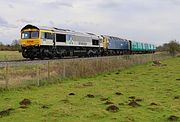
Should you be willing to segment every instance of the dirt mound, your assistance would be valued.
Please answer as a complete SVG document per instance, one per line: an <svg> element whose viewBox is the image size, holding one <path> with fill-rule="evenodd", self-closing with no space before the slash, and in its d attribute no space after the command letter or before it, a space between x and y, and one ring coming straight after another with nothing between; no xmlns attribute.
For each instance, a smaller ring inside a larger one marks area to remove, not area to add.
<svg viewBox="0 0 180 122"><path fill-rule="evenodd" d="M88 87L89 87L93 86L93 83L91 82L86 82L88 83L84 83L83 86Z"/></svg>
<svg viewBox="0 0 180 122"><path fill-rule="evenodd" d="M69 93L69 96L74 96L76 94L74 93Z"/></svg>
<svg viewBox="0 0 180 122"><path fill-rule="evenodd" d="M0 114L0 118L4 117L5 116L9 116L11 111L16 110L12 108L9 108L9 109L1 111Z"/></svg>
<svg viewBox="0 0 180 122"><path fill-rule="evenodd" d="M10 100L10 98L4 98L4 100Z"/></svg>
<svg viewBox="0 0 180 122"><path fill-rule="evenodd" d="M19 104L21 105L20 108L27 108L28 106L29 104L30 106L31 102L29 99L23 99Z"/></svg>
<svg viewBox="0 0 180 122"><path fill-rule="evenodd" d="M168 120L173 121L178 121L179 117L173 115L169 117Z"/></svg>
<svg viewBox="0 0 180 122"><path fill-rule="evenodd" d="M156 106L159 105L153 102L149 105L152 106Z"/></svg>
<svg viewBox="0 0 180 122"><path fill-rule="evenodd" d="M142 99L135 99L136 102L140 102L144 100Z"/></svg>
<svg viewBox="0 0 180 122"><path fill-rule="evenodd" d="M130 96L129 98L134 100L136 97L134 96Z"/></svg>
<svg viewBox="0 0 180 122"><path fill-rule="evenodd" d="M101 101L105 101L109 100L109 98L100 98Z"/></svg>
<svg viewBox="0 0 180 122"><path fill-rule="evenodd" d="M41 108L44 109L49 109L48 105L42 105Z"/></svg>
<svg viewBox="0 0 180 122"><path fill-rule="evenodd" d="M135 101L133 100L131 101L130 102L128 105L133 107L137 107L142 106Z"/></svg>
<svg viewBox="0 0 180 122"><path fill-rule="evenodd" d="M121 96L119 95L124 95L120 92L116 92L115 94Z"/></svg>
<svg viewBox="0 0 180 122"><path fill-rule="evenodd" d="M119 111L119 108L117 106L113 105L110 106L106 108L107 111L115 113Z"/></svg>
<svg viewBox="0 0 180 122"><path fill-rule="evenodd" d="M110 101L107 101L103 104L108 105L114 104L114 103Z"/></svg>
<svg viewBox="0 0 180 122"><path fill-rule="evenodd" d="M154 61L153 60L153 65L151 66L167 66L167 64L163 64L158 60Z"/></svg>
<svg viewBox="0 0 180 122"><path fill-rule="evenodd" d="M91 94L87 94L86 98L87 97L90 98L94 98L95 96Z"/></svg>
<svg viewBox="0 0 180 122"><path fill-rule="evenodd" d="M152 62L154 63L152 64L157 65L161 65L161 62L158 60Z"/></svg>
<svg viewBox="0 0 180 122"><path fill-rule="evenodd" d="M180 99L180 96L175 96L174 99Z"/></svg>
<svg viewBox="0 0 180 122"><path fill-rule="evenodd" d="M120 106L126 105L124 103L120 103L117 105L122 105Z"/></svg>
<svg viewBox="0 0 180 122"><path fill-rule="evenodd" d="M132 72L127 72L128 75L129 73L129 75L134 73Z"/></svg>
<svg viewBox="0 0 180 122"><path fill-rule="evenodd" d="M121 73L117 72L118 73L114 73L118 75Z"/></svg>
<svg viewBox="0 0 180 122"><path fill-rule="evenodd" d="M31 104L31 101L28 99L24 99L18 104L22 105L26 105L26 106Z"/></svg>

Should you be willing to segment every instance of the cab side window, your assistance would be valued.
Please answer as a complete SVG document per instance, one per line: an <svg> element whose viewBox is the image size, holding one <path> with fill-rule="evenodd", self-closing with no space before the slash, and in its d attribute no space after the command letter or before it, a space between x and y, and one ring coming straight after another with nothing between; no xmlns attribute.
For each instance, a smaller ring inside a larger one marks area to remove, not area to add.
<svg viewBox="0 0 180 122"><path fill-rule="evenodd" d="M42 32L42 34L41 38L44 39L49 39L53 40L53 34L51 33Z"/></svg>
<svg viewBox="0 0 180 122"><path fill-rule="evenodd" d="M41 37L43 39L45 39L45 34L46 33L42 32Z"/></svg>

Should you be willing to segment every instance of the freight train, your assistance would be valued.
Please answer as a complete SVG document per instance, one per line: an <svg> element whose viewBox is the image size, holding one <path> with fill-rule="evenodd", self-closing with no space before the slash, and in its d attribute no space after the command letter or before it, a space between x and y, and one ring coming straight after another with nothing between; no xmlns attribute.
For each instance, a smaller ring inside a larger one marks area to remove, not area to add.
<svg viewBox="0 0 180 122"><path fill-rule="evenodd" d="M36 58L40 59L49 58L51 59L56 57L61 58L67 56L91 57L96 56L121 55L126 54L137 54L154 53L156 50L156 46L152 44L143 43L120 38L106 35L101 35L99 36L92 33L84 33L73 31L66 29L43 27L31 25L27 25L21 29L21 37L20 44L22 48L22 54L24 58L34 59Z"/></svg>

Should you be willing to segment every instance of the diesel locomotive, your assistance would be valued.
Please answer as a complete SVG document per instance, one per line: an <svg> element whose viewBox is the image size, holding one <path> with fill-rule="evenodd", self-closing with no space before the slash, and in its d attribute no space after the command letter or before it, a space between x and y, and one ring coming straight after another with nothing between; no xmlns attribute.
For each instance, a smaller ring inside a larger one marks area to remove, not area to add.
<svg viewBox="0 0 180 122"><path fill-rule="evenodd" d="M150 44L123 39L116 37L105 35L98 35L91 33L84 33L73 31L66 29L62 29L53 27L51 28L47 27L43 27L31 25L27 25L21 29L21 37L20 44L22 48L22 56L25 58L35 59L36 58L40 59L49 58L51 59L56 57L61 58L67 56L91 57L96 56L117 55L130 54L135 54L154 53L156 49L156 45Z"/></svg>

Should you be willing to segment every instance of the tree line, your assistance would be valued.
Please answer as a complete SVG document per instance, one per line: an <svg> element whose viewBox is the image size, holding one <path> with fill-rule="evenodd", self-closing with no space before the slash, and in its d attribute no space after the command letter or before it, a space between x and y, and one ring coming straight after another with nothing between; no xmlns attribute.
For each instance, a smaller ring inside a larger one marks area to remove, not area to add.
<svg viewBox="0 0 180 122"><path fill-rule="evenodd" d="M169 52L172 56L176 56L175 55L180 53L180 43L175 40L173 40L168 43L163 44L163 45L158 47L157 50L158 51L160 52L165 51Z"/></svg>
<svg viewBox="0 0 180 122"><path fill-rule="evenodd" d="M21 51L21 48L19 40L13 40L11 44L2 44L4 43L0 42L0 51Z"/></svg>

